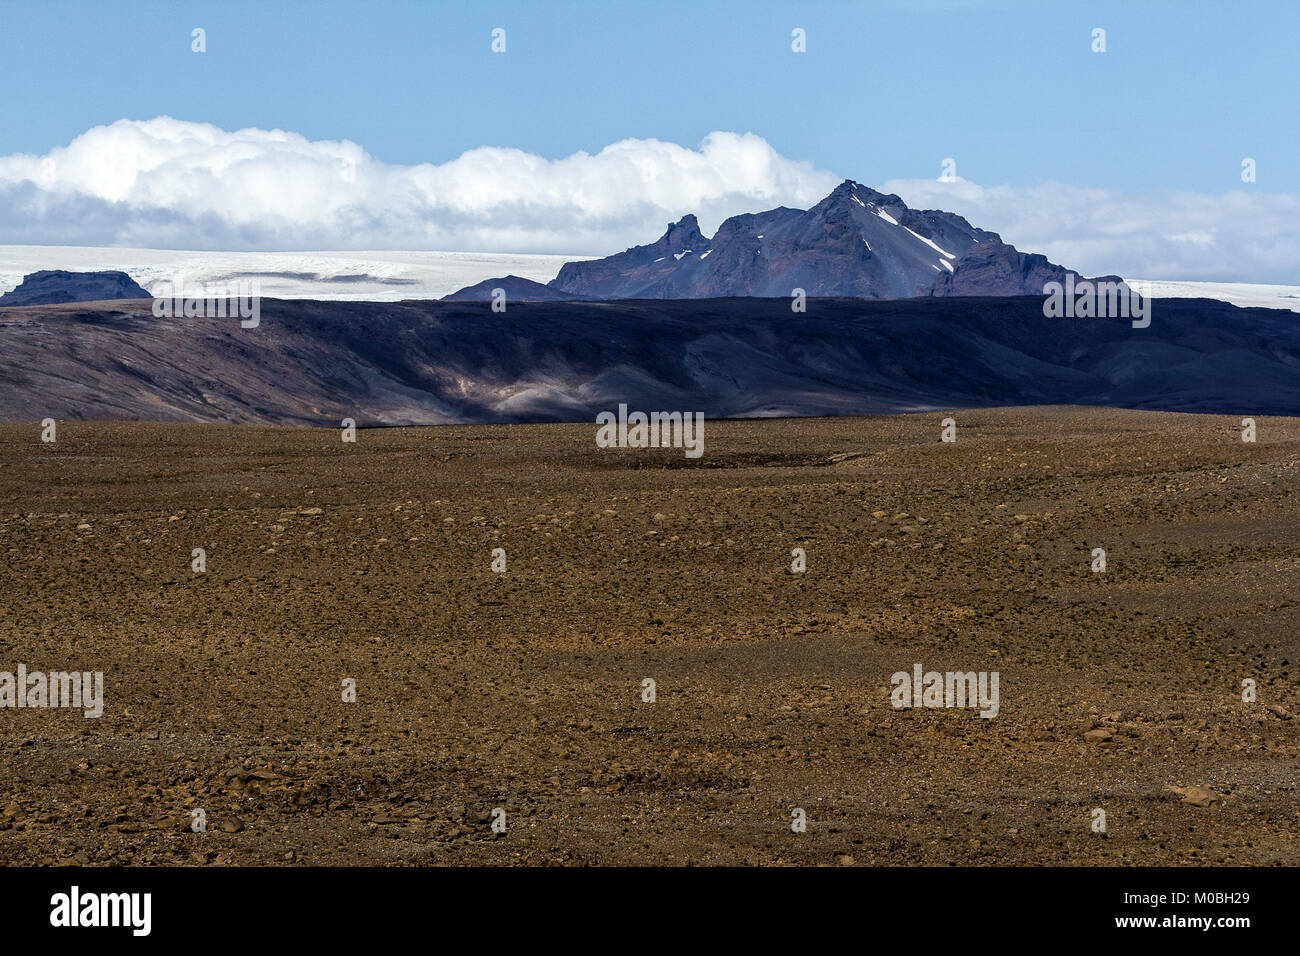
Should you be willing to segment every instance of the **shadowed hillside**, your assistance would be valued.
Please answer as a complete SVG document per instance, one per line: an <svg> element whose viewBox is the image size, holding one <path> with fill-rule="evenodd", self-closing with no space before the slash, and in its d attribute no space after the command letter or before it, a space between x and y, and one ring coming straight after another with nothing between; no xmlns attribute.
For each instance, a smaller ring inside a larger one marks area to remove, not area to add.
<svg viewBox="0 0 1300 956"><path fill-rule="evenodd" d="M1035 404L1078 404L1241 414L1300 414L1300 326L1294 313L1237 307L1210 300L1156 300L1149 329L1134 329L1126 319L1044 319L1041 298L926 298L905 300L810 299L807 313L794 314L785 299L511 303L503 314L474 302L366 303L264 300L259 327L245 330L232 318L154 318L147 303L117 302L0 310L0 420L107 419L337 425L345 416L365 424L586 420L625 401L633 408L703 411L709 417L843 414Z"/></svg>

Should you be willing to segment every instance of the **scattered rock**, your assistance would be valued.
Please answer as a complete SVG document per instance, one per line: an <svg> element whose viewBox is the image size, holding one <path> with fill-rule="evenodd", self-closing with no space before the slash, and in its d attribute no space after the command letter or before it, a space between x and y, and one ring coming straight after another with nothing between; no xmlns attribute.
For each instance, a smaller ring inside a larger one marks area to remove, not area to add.
<svg viewBox="0 0 1300 956"><path fill-rule="evenodd" d="M1169 786L1166 789L1182 796L1182 802L1197 807L1205 808L1221 806L1230 796L1202 787L1194 786L1184 788L1180 787Z"/></svg>

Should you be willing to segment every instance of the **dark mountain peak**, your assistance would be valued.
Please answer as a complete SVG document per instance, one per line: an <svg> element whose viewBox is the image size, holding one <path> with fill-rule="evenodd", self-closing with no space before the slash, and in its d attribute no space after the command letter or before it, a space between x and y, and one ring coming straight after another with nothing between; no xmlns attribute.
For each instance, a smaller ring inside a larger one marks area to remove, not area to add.
<svg viewBox="0 0 1300 956"><path fill-rule="evenodd" d="M669 251L693 250L702 251L708 247L708 240L700 231L697 218L694 214L686 214L677 222L669 225L665 233L657 245L661 244Z"/></svg>
<svg viewBox="0 0 1300 956"><path fill-rule="evenodd" d="M675 223L669 224L664 234L654 243L632 247L621 253L603 259L566 263L548 286L569 297L590 298L677 297L645 291L668 273L689 253L695 260L710 248L710 242L700 231L697 218L694 214L686 214Z"/></svg>
<svg viewBox="0 0 1300 956"><path fill-rule="evenodd" d="M869 186L850 179L845 179L825 198L842 197L856 195L860 198L865 200L869 198L873 199L887 196ZM890 198L899 199L891 194Z"/></svg>
<svg viewBox="0 0 1300 956"><path fill-rule="evenodd" d="M850 202L855 197L862 199L874 194L874 190L847 178L812 208L819 206L837 206Z"/></svg>
<svg viewBox="0 0 1300 956"><path fill-rule="evenodd" d="M129 299L151 299L152 295L124 272L116 271L86 272L73 272L61 270L42 270L26 276L17 288L0 297L0 306L24 306Z"/></svg>
<svg viewBox="0 0 1300 956"><path fill-rule="evenodd" d="M809 212L829 216L841 210L856 214L854 210L873 209L883 209L895 215L902 210L906 210L907 206L900 197L894 194L885 194L855 181L846 179L829 194L809 210Z"/></svg>

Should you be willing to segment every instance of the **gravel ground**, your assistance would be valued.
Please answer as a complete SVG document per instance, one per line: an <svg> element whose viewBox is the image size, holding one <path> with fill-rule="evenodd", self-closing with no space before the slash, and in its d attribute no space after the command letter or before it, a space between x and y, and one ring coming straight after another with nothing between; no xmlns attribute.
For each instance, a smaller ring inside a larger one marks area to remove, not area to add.
<svg viewBox="0 0 1300 956"><path fill-rule="evenodd" d="M102 671L103 716L66 709L0 709L0 859L9 864L1287 864L1299 864L1300 419L1258 418L1258 442L1241 442L1239 418L1071 408L1028 408L864 418L708 422L702 459L674 450L596 449L593 424L363 430L348 444L334 431L245 426L60 422L56 444L42 444L38 424L0 425L0 671ZM927 670L999 673L999 713L986 720L973 708L893 708L891 674ZM956 418L957 442L940 442L939 419ZM792 573L791 549L804 548L808 570ZM493 548L506 550L506 572L492 572ZM1106 571L1092 571L1094 548L1106 549ZM192 571L193 548L206 551L206 571ZM207 832L190 827L201 807Z"/></svg>

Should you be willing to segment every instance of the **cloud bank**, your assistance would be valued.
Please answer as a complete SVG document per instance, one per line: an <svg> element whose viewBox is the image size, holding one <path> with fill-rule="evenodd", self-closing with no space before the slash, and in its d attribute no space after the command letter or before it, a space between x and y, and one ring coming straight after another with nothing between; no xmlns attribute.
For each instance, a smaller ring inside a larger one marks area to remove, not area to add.
<svg viewBox="0 0 1300 956"><path fill-rule="evenodd" d="M804 207L816 202L837 185L839 178L808 163L783 158L758 135L713 132L694 150L655 140L624 140L591 155L582 151L556 161L510 148L480 147L446 163L399 166L379 162L353 142L312 141L288 131L251 129L228 132L213 126L163 117L97 127L43 156L18 155L0 158L0 242L18 244L112 245L209 250L336 250L385 249L604 254L658 238L668 221L694 211L707 229L728 216L784 204Z"/></svg>
<svg viewBox="0 0 1300 956"><path fill-rule="evenodd" d="M651 139L632 139L554 160L510 148L480 147L445 163L404 166L381 163L352 141L312 141L291 131L251 129L227 132L211 125L162 117L97 127L43 156L0 156L0 244L47 244L205 250L439 250L603 255L657 239L667 223L694 212L708 234L727 216L784 205L807 208L828 194L842 178L807 162L783 157L758 135L714 131L695 149ZM1300 195L1260 193L1252 186L1218 195L1167 192L1134 199L1113 191L1049 184L1032 187L992 186L925 179L871 183L917 207L953 210L1017 246L1085 272L1168 279L1300 283Z"/></svg>
<svg viewBox="0 0 1300 956"><path fill-rule="evenodd" d="M1024 251L1042 253L1052 261L1092 275L1116 273L1130 278L1300 284L1300 195L1255 192L1253 186L1216 195L1169 191L1136 198L1111 190L1082 188L1053 183L1031 187L983 186L959 178L949 182L933 180L892 180L876 188L897 194L914 208L939 208L962 215L976 225L1000 233L1003 239Z"/></svg>

